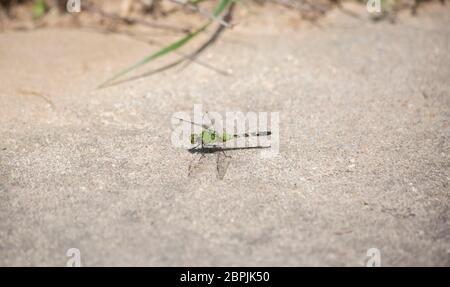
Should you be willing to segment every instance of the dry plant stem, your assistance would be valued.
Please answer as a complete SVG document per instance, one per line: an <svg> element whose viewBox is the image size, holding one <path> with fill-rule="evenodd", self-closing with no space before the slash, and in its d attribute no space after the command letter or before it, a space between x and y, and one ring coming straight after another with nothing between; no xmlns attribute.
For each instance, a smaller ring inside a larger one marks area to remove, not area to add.
<svg viewBox="0 0 450 287"><path fill-rule="evenodd" d="M177 4L181 5L192 11L196 12L206 17L211 20L219 22L222 26L229 27L229 23L228 22L223 20L204 10L200 8L196 5L191 4L187 2L184 2L180 0L168 0L170 1Z"/></svg>

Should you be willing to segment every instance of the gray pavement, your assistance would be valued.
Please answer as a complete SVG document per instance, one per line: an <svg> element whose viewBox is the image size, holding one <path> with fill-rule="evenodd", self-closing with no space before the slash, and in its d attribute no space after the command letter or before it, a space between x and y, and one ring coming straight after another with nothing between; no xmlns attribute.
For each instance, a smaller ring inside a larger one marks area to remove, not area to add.
<svg viewBox="0 0 450 287"><path fill-rule="evenodd" d="M396 24L358 20L335 10L316 25L302 24L297 30L287 29L280 32L274 27L261 24L238 25L200 58L233 73L226 77L197 64L99 90L94 87L118 70L156 49L125 36L72 29L43 29L30 32L7 32L0 35L0 266L66 266L66 249L79 248L83 266L162 266L282 265L287 266L365 266L367 249L374 247L380 249L382 266L422 265L429 266L450 266L449 186L450 6L429 5L420 10L419 17L400 15ZM281 155L265 160L252 150L231 152L232 160L224 179L216 180L214 155L200 176L188 177L188 167L196 156L170 145L170 116L177 111L191 111L195 103L202 103L207 110L280 111ZM158 67L156 62L142 70Z"/></svg>

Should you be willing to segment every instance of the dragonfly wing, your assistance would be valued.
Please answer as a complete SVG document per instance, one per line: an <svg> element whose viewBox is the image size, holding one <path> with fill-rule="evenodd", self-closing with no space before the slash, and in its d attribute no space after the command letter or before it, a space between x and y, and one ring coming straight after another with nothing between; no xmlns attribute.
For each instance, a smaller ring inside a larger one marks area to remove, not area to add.
<svg viewBox="0 0 450 287"><path fill-rule="evenodd" d="M210 127L210 126L204 124L200 124L187 120L175 117L175 119L177 119L181 121L189 123L193 125L199 126L206 130L213 131Z"/></svg>
<svg viewBox="0 0 450 287"><path fill-rule="evenodd" d="M244 137L242 137L236 136L238 137L233 137L223 143L222 148L224 149L241 148L245 149L246 148L270 148L271 146L270 144L268 145L259 144L259 142L255 142L249 141Z"/></svg>

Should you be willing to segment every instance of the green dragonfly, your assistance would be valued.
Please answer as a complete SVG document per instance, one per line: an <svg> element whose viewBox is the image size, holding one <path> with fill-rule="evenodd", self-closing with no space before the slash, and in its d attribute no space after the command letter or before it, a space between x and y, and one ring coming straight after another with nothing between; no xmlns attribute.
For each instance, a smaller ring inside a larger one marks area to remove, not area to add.
<svg viewBox="0 0 450 287"><path fill-rule="evenodd" d="M214 122L210 125L201 124L179 118L176 119L198 126L202 127L202 131L198 134L194 133L190 133L190 143L195 146L187 151L191 153L196 154L201 154L197 162L198 163L190 163L188 175L191 176L197 168L201 166L207 154L217 154L216 160L217 178L221 180L223 179L230 163L231 157L224 152L226 151L248 149L257 149L270 148L270 146L233 147L228 148L224 145L229 141L241 138L270 136L272 132L268 131L238 134L229 134L224 131L221 133L215 130L212 126Z"/></svg>

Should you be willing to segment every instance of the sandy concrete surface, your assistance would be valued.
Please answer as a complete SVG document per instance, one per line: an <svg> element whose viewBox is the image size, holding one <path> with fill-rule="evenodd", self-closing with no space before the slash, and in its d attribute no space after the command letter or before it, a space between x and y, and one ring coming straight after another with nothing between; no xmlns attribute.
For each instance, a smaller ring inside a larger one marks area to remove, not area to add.
<svg viewBox="0 0 450 287"><path fill-rule="evenodd" d="M66 249L79 248L83 266L163 266L262 266L365 266L367 249L374 247L380 249L382 266L422 265L431 266L450 266L449 186L450 6L428 5L420 9L418 18L402 13L395 24L360 20L335 10L316 24L301 24L295 29L278 30L270 25L238 25L202 56L202 60L232 72L232 76L224 76L196 64L99 90L94 88L115 72L153 51L155 47L123 35L105 34L83 29L42 29L30 32L8 32L0 34L0 266L66 266ZM214 156L199 177L188 177L188 167L196 156L171 145L171 115L177 111L191 111L195 103L202 103L207 110L280 111L281 146L279 157L264 159L251 150L229 152L233 159L222 182L216 179ZM139 72L155 69L164 61L147 66Z"/></svg>

